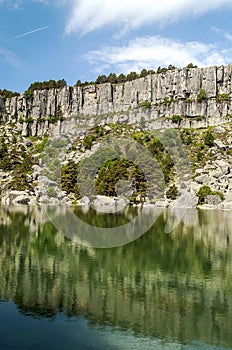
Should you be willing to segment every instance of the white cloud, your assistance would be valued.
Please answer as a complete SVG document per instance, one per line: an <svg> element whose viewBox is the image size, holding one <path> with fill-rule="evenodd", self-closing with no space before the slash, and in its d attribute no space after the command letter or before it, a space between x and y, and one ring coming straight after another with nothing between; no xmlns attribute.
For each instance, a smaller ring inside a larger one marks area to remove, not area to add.
<svg viewBox="0 0 232 350"><path fill-rule="evenodd" d="M127 46L119 46L105 47L101 49L93 51L89 51L84 57L94 67L94 71L98 71L98 68L106 64L110 67L107 71L113 71L117 73L127 73L131 71L135 71L139 72L142 68L151 69L155 69L159 66L163 67L172 64L178 67L183 67L191 62L199 66L205 66L226 64L231 62L231 57L232 49L227 50L212 44L206 44L199 42L185 42L177 41L159 36L151 36L149 37L140 37L130 41Z"/></svg>
<svg viewBox="0 0 232 350"><path fill-rule="evenodd" d="M158 22L163 23L170 22L201 15L209 11L228 6L232 7L232 1L230 0L174 0L165 1L155 0L125 0L121 1L117 0L63 0L63 3L69 4L71 5L71 9L68 22L66 28L66 33L77 32L84 34L109 25L118 26L122 30L126 28L131 29L139 28L143 25Z"/></svg>

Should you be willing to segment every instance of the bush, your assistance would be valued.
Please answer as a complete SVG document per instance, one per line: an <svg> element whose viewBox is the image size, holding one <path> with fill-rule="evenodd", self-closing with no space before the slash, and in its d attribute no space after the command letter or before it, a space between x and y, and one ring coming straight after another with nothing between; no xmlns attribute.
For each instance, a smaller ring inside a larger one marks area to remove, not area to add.
<svg viewBox="0 0 232 350"><path fill-rule="evenodd" d="M172 118L171 117L173 123L179 124L181 122L182 118L181 116L177 115L173 115Z"/></svg>
<svg viewBox="0 0 232 350"><path fill-rule="evenodd" d="M92 146L93 142L93 140L94 142L96 138L92 135L88 135L84 138L83 145L85 149L86 150L90 150Z"/></svg>
<svg viewBox="0 0 232 350"><path fill-rule="evenodd" d="M34 147L37 152L40 153L43 151L46 145L48 138L49 137L43 137L45 138L38 143L36 143Z"/></svg>
<svg viewBox="0 0 232 350"><path fill-rule="evenodd" d="M51 197L56 198L57 196L57 191L54 186L50 186L47 190L47 196L51 198Z"/></svg>
<svg viewBox="0 0 232 350"><path fill-rule="evenodd" d="M174 200L176 199L178 194L178 190L176 186L177 185L171 185L173 186L169 187L166 193L166 197L169 199Z"/></svg>
<svg viewBox="0 0 232 350"><path fill-rule="evenodd" d="M197 101L200 102L204 100L207 100L208 98L206 91L203 89L201 89L197 96Z"/></svg>
<svg viewBox="0 0 232 350"><path fill-rule="evenodd" d="M151 102L146 100L147 101L143 101L139 103L139 106L143 107L145 109L151 108Z"/></svg>
<svg viewBox="0 0 232 350"><path fill-rule="evenodd" d="M218 94L217 97L217 101L220 101L218 102L223 101L228 101L229 99L229 94L225 93L223 94Z"/></svg>
<svg viewBox="0 0 232 350"><path fill-rule="evenodd" d="M199 198L198 202L199 204L203 204L205 201L206 196L209 195L217 195L222 199L220 200L224 200L224 196L223 193L222 193L218 191L212 191L212 190L209 186L205 185L203 185L199 190L197 194L197 195Z"/></svg>
<svg viewBox="0 0 232 350"><path fill-rule="evenodd" d="M208 130L204 136L204 140L205 144L206 145L210 147L212 147L214 143L212 142L216 139L215 138L211 132L209 131Z"/></svg>

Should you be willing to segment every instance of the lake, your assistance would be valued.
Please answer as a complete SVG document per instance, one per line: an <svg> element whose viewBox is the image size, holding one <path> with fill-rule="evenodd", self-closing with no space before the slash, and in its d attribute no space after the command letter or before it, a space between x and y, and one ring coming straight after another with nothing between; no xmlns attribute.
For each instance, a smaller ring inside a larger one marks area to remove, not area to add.
<svg viewBox="0 0 232 350"><path fill-rule="evenodd" d="M59 231L50 221L46 210L40 207L1 207L0 212L0 350L70 349L93 350L103 349L122 350L126 349L189 350L201 349L208 350L232 349L232 213L213 210L186 210L185 215L169 210L160 210L154 223L147 232L135 239L129 239L128 243L117 247L97 248L87 243L81 244ZM121 213L107 214L79 208L72 210L82 221L100 227L119 227L139 215L139 208L126 208ZM167 223L171 224L172 230L167 230Z"/></svg>

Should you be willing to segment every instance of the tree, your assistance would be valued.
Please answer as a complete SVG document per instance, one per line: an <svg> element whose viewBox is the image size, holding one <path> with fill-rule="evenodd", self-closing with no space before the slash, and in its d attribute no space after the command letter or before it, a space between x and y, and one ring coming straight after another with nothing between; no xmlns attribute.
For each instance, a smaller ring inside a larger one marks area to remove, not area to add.
<svg viewBox="0 0 232 350"><path fill-rule="evenodd" d="M146 69L142 69L140 73L140 77L144 77L148 75L149 74L147 70Z"/></svg>
<svg viewBox="0 0 232 350"><path fill-rule="evenodd" d="M107 78L108 82L113 83L111 84L116 84L117 82L117 77L115 73L110 73L108 77Z"/></svg>
<svg viewBox="0 0 232 350"><path fill-rule="evenodd" d="M129 81L130 81L134 80L138 78L138 74L135 72L134 71L130 72L126 77L126 80Z"/></svg>
<svg viewBox="0 0 232 350"><path fill-rule="evenodd" d="M77 80L76 84L73 86L77 87L81 87L82 85L81 80Z"/></svg>
<svg viewBox="0 0 232 350"><path fill-rule="evenodd" d="M177 69L177 67L173 65L170 64L168 67L168 70L173 70Z"/></svg>
<svg viewBox="0 0 232 350"><path fill-rule="evenodd" d="M102 84L107 82L107 78L106 75L99 75L95 82L97 83L95 84Z"/></svg>
<svg viewBox="0 0 232 350"><path fill-rule="evenodd" d="M208 130L204 136L205 145L210 146L208 147L212 147L214 144L215 136L214 138L213 134L209 131Z"/></svg>
<svg viewBox="0 0 232 350"><path fill-rule="evenodd" d="M6 98L10 98L15 96L19 96L20 94L18 92L14 92L6 89L1 90L0 88L0 96L2 96Z"/></svg>
<svg viewBox="0 0 232 350"><path fill-rule="evenodd" d="M194 63L190 63L185 67L190 69L194 68L197 68L197 65L192 64Z"/></svg>
<svg viewBox="0 0 232 350"><path fill-rule="evenodd" d="M126 77L122 72L117 78L118 83L122 83L126 81Z"/></svg>
<svg viewBox="0 0 232 350"><path fill-rule="evenodd" d="M158 74L163 73L164 73L168 70L167 69L166 67L162 67L161 69L160 65L157 70L157 72Z"/></svg>

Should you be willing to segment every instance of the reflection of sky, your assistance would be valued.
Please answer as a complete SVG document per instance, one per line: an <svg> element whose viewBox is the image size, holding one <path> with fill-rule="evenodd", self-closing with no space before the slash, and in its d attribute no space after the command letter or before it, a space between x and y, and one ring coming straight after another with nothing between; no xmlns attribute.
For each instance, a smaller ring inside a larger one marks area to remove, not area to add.
<svg viewBox="0 0 232 350"><path fill-rule="evenodd" d="M53 349L60 350L66 349L71 350L140 350L224 350L225 348L198 342L184 345L173 343L163 340L153 339L146 337L142 337L129 331L125 332L109 327L95 327L89 324L89 322L80 317L74 317L68 318L60 314L51 319L43 318L38 318L27 315L27 316L20 314L14 304L8 302L0 303L0 348L6 350L10 349L25 350Z"/></svg>

